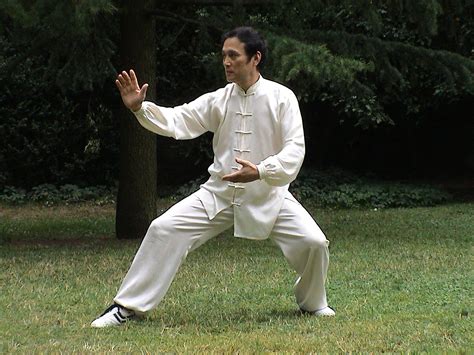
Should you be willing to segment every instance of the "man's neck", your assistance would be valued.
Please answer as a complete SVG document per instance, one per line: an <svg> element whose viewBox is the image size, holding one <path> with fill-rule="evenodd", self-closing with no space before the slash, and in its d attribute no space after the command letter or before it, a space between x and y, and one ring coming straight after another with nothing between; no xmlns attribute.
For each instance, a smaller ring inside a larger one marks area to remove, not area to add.
<svg viewBox="0 0 474 355"><path fill-rule="evenodd" d="M242 84L238 84L242 89L245 92L258 81L260 77L260 73L257 71L255 74L250 77L249 78L246 82Z"/></svg>

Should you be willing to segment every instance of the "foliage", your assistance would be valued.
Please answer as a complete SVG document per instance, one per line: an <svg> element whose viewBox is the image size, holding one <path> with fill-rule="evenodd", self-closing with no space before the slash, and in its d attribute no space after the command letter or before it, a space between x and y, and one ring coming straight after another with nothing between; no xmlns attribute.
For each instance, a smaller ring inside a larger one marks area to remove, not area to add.
<svg viewBox="0 0 474 355"><path fill-rule="evenodd" d="M364 84L359 86L373 88L372 94L379 109L383 108L389 113L392 106L399 105L403 102L402 111L392 118L398 121L402 117L425 113L449 103L461 100L465 97L474 96L474 61L454 53L423 48L399 42L392 42L375 38L369 38L358 35L336 32L314 31L309 35L319 41L324 41L332 51L341 55L350 55L369 61L374 65L374 69L366 78Z"/></svg>
<svg viewBox="0 0 474 355"><path fill-rule="evenodd" d="M439 28L444 26L443 11L450 12L450 4L434 0L426 0L414 2L402 1L384 1L380 2L364 1L299 1L293 2L282 1L276 15L269 15L272 31L277 34L270 41L276 59L273 64L275 77L291 86L305 100L327 102L337 110L341 121L348 119L356 125L366 128L395 123L410 116L418 120L438 107L474 96L474 64L473 59L460 54L467 54L464 47L455 48L459 53L445 51L437 40ZM458 6L469 10L463 21L470 22L473 18L474 9L458 1ZM289 47L287 36L293 37ZM297 24L292 18L298 18ZM355 62L359 66L355 71ZM403 109L395 111L394 107Z"/></svg>
<svg viewBox="0 0 474 355"><path fill-rule="evenodd" d="M57 187L51 184L44 184L32 188L29 192L24 189L7 186L0 193L0 202L16 205L20 205L32 202L40 203L47 206L58 204L80 203L79 202L91 201L99 205L115 203L116 189L103 186L80 187L76 185L68 184Z"/></svg>
<svg viewBox="0 0 474 355"><path fill-rule="evenodd" d="M472 58L472 43L474 36L472 29L474 10L474 4L469 0L384 0L380 1L362 0L338 0L334 1L324 0L280 0L264 14L263 19L275 29L284 29L287 34L294 34L298 37L303 37L308 31L315 30L334 32L341 32L379 38L391 42L398 42L428 48L443 49Z"/></svg>
<svg viewBox="0 0 474 355"><path fill-rule="evenodd" d="M303 201L310 201L315 204L321 206L340 207L344 208L363 207L377 208L431 206L444 203L452 199L449 193L433 186L411 184L389 181L386 182L360 177L337 170L322 172L307 170L302 172L298 178L291 186L291 190L297 198Z"/></svg>
<svg viewBox="0 0 474 355"><path fill-rule="evenodd" d="M269 45L272 49L272 60L270 66L273 67L272 74L276 79L289 85L297 92L299 99L307 102L319 99L323 102L327 101L333 106L340 109L340 113L354 118L357 124L365 127L376 126L382 123L393 123L376 100L376 94L367 84L363 84L357 77L361 74L374 70L372 64L356 59L338 56L330 52L324 44L308 44L282 36L267 35Z"/></svg>
<svg viewBox="0 0 474 355"><path fill-rule="evenodd" d="M194 192L198 190L199 190L201 184L205 183L208 177L208 175L202 175L185 183L180 186L174 191L171 192L171 198L176 201L184 198Z"/></svg>
<svg viewBox="0 0 474 355"><path fill-rule="evenodd" d="M29 59L17 67L19 70L12 75L7 86L0 96L0 140L5 143L0 146L0 186L11 185L29 187L43 183L73 183L88 182L113 184L118 148L116 144L118 133L111 111L92 94L80 96L63 96L48 82L35 77L44 74L43 70L35 66L40 65L41 60ZM25 95L17 95L20 91Z"/></svg>
<svg viewBox="0 0 474 355"><path fill-rule="evenodd" d="M63 92L74 93L85 90L89 91L97 88L97 84L101 84L115 73L111 60L116 48L112 38L117 32L113 20L116 9L111 0L86 0L70 2L60 2L53 0L19 1L7 1L0 2L0 16L3 24L0 29L0 34L7 37L12 46L0 70L3 77L16 69L16 66L32 56L42 56L46 61L45 71L44 75Z"/></svg>
<svg viewBox="0 0 474 355"><path fill-rule="evenodd" d="M212 29L208 29L204 26L198 26L184 22L162 21L157 29L158 42L157 71L157 95L159 104L165 106L176 106L192 100L206 92L214 90L226 84L221 68L218 39L220 34ZM160 137L158 141L159 153L158 165L161 184L183 183L200 175L205 170L212 160L211 142L212 138L211 134L206 134L193 140L179 141ZM211 21L209 12L195 10L198 17L206 21ZM182 163L176 164L177 159ZM169 16L173 16L171 12Z"/></svg>
<svg viewBox="0 0 474 355"><path fill-rule="evenodd" d="M180 104L225 84L220 63L220 33L236 24L244 22L263 31L270 45L270 62L263 74L289 85L305 103L322 109L327 117L323 119L312 113L305 113L305 123L313 121L336 136L350 136L354 159L381 165L394 165L391 160L369 159L353 147L377 144L387 135L418 133L405 149L413 155L407 161L416 161L417 143L449 130L448 140L443 140L460 162L472 160L473 151L465 141L470 124L460 116L473 111L474 81L474 30L474 4L469 0L356 0L278 0L272 4L256 5L240 8L216 6L161 4L154 13L158 21L157 97L160 104L168 106ZM113 83L118 60L116 53L119 41L118 3L111 0L59 2L52 0L16 1L0 1L0 84L4 89L0 94L0 141L7 143L0 146L0 186L13 185L28 188L44 183L63 184L113 184L117 178L118 126L113 114L119 102ZM181 182L198 176L209 160L209 135L192 142L163 141L159 148L159 165L164 177L177 160L184 163L171 170L165 182ZM382 148L395 152L399 141L385 141ZM309 155L321 154L321 144L308 151ZM438 142L433 142L424 151L440 149ZM348 158L342 154L326 158L341 161ZM307 130L310 140L320 132ZM433 158L435 168L442 162ZM181 167L194 167L185 171Z"/></svg>
<svg viewBox="0 0 474 355"><path fill-rule="evenodd" d="M112 65L112 59L115 49L112 39L117 33L112 15L116 9L110 1L80 1L72 3L42 0L33 2L19 1L5 1L0 4L1 29L0 38L0 83L4 89L0 95L0 141L6 142L0 146L0 188L6 185L29 187L44 183L62 184L69 183L105 183L112 185L115 179L118 148L117 124L113 120L110 101L117 99L112 84L104 86L104 81L113 77L115 71Z"/></svg>
<svg viewBox="0 0 474 355"><path fill-rule="evenodd" d="M385 182L378 180L357 176L341 170L315 171L311 169L306 169L300 175L296 181L291 184L290 191L300 200L313 205L326 207L349 208L359 207L364 208L379 208L433 206L452 201L452 196L445 191L432 186L411 184L389 181ZM116 189L103 186L80 187L76 185L68 184L60 186L49 184L43 184L28 190L7 185L0 193L0 202L18 205L35 202L49 206L59 204L92 201L98 204L115 203ZM206 174L189 181L177 187L162 190L161 196L168 197L173 201L178 201L198 190L200 185L207 180Z"/></svg>

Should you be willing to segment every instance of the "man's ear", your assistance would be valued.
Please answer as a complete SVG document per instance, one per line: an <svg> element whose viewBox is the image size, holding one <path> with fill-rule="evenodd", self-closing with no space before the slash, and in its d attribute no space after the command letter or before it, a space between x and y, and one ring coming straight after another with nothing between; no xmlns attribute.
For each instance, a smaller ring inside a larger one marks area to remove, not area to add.
<svg viewBox="0 0 474 355"><path fill-rule="evenodd" d="M261 52L259 51L257 51L254 56L254 58L256 66L258 66L259 62L260 64L261 58Z"/></svg>

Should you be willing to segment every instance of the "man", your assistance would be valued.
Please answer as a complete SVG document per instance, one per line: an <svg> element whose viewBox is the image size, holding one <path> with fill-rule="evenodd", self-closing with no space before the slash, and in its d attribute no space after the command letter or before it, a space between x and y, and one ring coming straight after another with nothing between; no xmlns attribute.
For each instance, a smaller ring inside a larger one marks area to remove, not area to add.
<svg viewBox="0 0 474 355"><path fill-rule="evenodd" d="M208 131L214 132L213 144L214 160L209 168L210 178L199 190L178 203L152 222L112 305L102 315L92 322L91 327L117 326L136 315L145 313L156 307L167 291L179 267L189 252L234 225L234 236L251 239L272 239L281 249L286 259L299 275L295 288L296 301L302 311L324 316L331 316L335 314L326 302L325 283L329 257L327 240L313 219L288 191L289 184L296 178L302 164L305 151L302 120L297 100L292 91L281 85L263 78L260 73L266 58L266 44L262 37L251 27L239 27L223 35L222 57L228 85L221 89L204 95L187 104L172 108L163 107L144 101L147 88L147 83L140 88L134 72L122 72L115 81L125 106L133 112L141 125L152 132L177 139L192 139Z"/></svg>

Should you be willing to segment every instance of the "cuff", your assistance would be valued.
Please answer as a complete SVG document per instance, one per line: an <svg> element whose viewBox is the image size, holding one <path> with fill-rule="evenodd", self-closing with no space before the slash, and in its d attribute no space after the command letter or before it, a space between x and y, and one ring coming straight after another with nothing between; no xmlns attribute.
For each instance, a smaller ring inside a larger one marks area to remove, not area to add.
<svg viewBox="0 0 474 355"><path fill-rule="evenodd" d="M267 176L265 168L264 163L261 163L257 165L257 169L259 173L259 179L262 180Z"/></svg>

